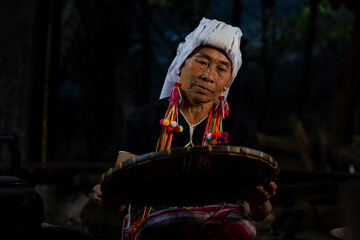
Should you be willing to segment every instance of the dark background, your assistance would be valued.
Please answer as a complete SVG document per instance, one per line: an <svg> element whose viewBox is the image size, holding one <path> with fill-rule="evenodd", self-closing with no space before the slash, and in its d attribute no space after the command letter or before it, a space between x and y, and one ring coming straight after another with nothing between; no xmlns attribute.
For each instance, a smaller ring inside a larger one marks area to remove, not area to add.
<svg viewBox="0 0 360 240"><path fill-rule="evenodd" d="M22 158L23 176L34 184L51 184L60 185L64 182L85 182L90 185L94 180L85 173L79 178L78 173L87 168L92 174L100 174L115 162L124 119L138 106L158 98L168 67L175 55L178 44L197 26L202 17L217 19L241 28L243 32L242 43L243 64L229 94L230 111L240 111L250 119L256 127L263 151L270 153L279 161L284 178L291 176L292 183L299 183L310 174L325 173L331 184L336 174L357 176L360 165L359 89L360 71L360 23L359 2L355 0L248 0L135 0L131 1L113 0L47 0L5 0L0 2L0 134L16 134ZM9 166L10 154L5 145L0 145L0 164L5 169ZM301 172L297 175L285 175L287 171Z"/></svg>

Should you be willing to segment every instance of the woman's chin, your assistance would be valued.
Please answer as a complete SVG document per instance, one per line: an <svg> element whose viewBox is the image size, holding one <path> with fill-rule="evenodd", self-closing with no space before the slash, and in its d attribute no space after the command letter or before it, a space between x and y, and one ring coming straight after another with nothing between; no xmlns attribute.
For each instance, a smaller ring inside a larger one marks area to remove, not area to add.
<svg viewBox="0 0 360 240"><path fill-rule="evenodd" d="M210 103L213 103L214 101L213 99L206 97L195 97L197 98L193 98L189 100L193 105L202 105Z"/></svg>

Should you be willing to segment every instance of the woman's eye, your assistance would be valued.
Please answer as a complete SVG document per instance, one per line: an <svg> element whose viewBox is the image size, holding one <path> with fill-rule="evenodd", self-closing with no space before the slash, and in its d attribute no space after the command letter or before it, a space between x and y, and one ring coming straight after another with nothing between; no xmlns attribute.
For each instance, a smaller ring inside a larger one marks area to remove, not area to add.
<svg viewBox="0 0 360 240"><path fill-rule="evenodd" d="M195 61L199 64L203 66L207 66L208 64L209 63L205 60L201 58L195 58Z"/></svg>

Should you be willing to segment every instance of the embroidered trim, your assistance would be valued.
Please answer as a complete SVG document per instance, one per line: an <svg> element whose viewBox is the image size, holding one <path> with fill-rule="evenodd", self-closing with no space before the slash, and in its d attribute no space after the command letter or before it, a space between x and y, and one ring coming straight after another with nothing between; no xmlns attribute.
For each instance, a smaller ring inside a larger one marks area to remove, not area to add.
<svg viewBox="0 0 360 240"><path fill-rule="evenodd" d="M202 120L197 123L192 125L187 119L183 112L179 109L180 112L184 118L187 123L189 127L190 141L184 146L186 147L191 146L189 145L194 146L193 141L193 134L196 127L197 126L203 122L208 116L204 117Z"/></svg>

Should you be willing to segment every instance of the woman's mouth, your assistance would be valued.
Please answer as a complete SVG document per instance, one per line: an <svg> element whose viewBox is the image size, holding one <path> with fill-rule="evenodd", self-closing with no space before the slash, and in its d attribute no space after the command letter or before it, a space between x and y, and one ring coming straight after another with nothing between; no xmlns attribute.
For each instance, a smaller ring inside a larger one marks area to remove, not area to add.
<svg viewBox="0 0 360 240"><path fill-rule="evenodd" d="M210 89L202 85L196 84L195 86L199 92L206 93L213 93Z"/></svg>

